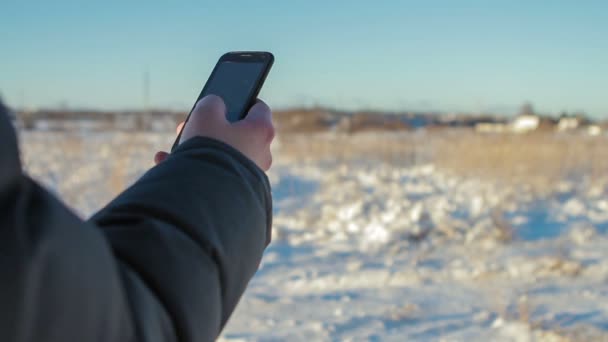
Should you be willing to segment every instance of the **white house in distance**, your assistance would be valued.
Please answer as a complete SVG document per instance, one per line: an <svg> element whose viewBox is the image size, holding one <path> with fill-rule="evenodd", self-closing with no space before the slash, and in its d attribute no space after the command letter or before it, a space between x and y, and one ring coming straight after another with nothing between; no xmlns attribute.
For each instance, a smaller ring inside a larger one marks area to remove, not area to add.
<svg viewBox="0 0 608 342"><path fill-rule="evenodd" d="M591 136L598 136L602 133L602 129L600 125L591 125L587 127L587 134Z"/></svg>
<svg viewBox="0 0 608 342"><path fill-rule="evenodd" d="M532 114L525 114L523 115L519 115L512 120L511 122L507 123L479 123L475 125L476 132L481 133L524 133L533 131L539 128L541 122L540 117Z"/></svg>
<svg viewBox="0 0 608 342"><path fill-rule="evenodd" d="M511 131L515 133L524 133L536 130L540 124L540 119L537 115L529 114L524 114L516 117L511 124Z"/></svg>
<svg viewBox="0 0 608 342"><path fill-rule="evenodd" d="M559 120L557 127L557 131L563 131L572 130L578 128L580 125L580 119L576 117L561 117Z"/></svg>

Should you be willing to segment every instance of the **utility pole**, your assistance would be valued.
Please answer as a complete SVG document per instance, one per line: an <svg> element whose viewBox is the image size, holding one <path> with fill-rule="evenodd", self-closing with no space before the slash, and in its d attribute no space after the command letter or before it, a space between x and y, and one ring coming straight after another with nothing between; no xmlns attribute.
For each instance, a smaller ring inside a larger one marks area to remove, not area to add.
<svg viewBox="0 0 608 342"><path fill-rule="evenodd" d="M149 104L150 88L150 77L148 68L146 68L143 75L143 111L138 114L137 117L136 124L137 128L141 130L145 129L146 122L149 118L149 108L150 102Z"/></svg>
<svg viewBox="0 0 608 342"><path fill-rule="evenodd" d="M143 102L144 100L143 106L144 112L147 113L149 109L149 105L150 87L150 76L149 71L147 68L144 72L143 79Z"/></svg>
<svg viewBox="0 0 608 342"><path fill-rule="evenodd" d="M20 90L20 109L21 111L25 111L26 109L25 92L25 91L22 87Z"/></svg>

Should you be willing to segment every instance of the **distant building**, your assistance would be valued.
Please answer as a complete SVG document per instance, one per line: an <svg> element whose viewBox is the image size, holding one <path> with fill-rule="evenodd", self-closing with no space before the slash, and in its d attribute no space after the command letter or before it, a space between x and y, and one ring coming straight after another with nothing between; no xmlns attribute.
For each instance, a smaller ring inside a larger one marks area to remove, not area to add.
<svg viewBox="0 0 608 342"><path fill-rule="evenodd" d="M588 126L587 127L587 134L591 136L598 136L602 133L602 129L601 126L597 125L590 125Z"/></svg>
<svg viewBox="0 0 608 342"><path fill-rule="evenodd" d="M512 132L517 133L524 133L532 131L538 129L541 121L537 115L529 114L523 114L516 117L511 124L511 128Z"/></svg>
<svg viewBox="0 0 608 342"><path fill-rule="evenodd" d="M561 117L558 122L557 129L557 131L564 131L576 129L580 126L581 122L579 118L577 117Z"/></svg>
<svg viewBox="0 0 608 342"><path fill-rule="evenodd" d="M41 110L33 112L29 112L23 111L18 113L15 121L17 126L21 128L31 130L73 130L96 131L116 130L131 131L173 131L179 122L184 120L187 114L178 112L164 111L160 110L156 111L140 112L136 111L114 112L80 111Z"/></svg>

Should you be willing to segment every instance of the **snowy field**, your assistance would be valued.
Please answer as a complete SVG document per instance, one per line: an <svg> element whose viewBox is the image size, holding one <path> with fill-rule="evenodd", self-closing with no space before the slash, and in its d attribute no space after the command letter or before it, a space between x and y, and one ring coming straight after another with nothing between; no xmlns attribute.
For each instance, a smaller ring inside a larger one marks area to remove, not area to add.
<svg viewBox="0 0 608 342"><path fill-rule="evenodd" d="M568 155L544 141L518 140L510 151L511 141L482 140L467 143L461 135L432 133L397 137L390 135L365 135L337 139L329 135L295 138L284 136L275 145L275 163L269 174L273 186L274 208L274 237L259 270L221 337L226 341L608 341L608 171L601 157L607 138L598 136L592 143L576 135L558 138ZM24 163L28 172L55 193L82 216L87 217L152 166L154 151L170 148L173 134L145 133L108 133L22 132L21 139ZM496 164L506 160L512 166L508 174Z"/></svg>

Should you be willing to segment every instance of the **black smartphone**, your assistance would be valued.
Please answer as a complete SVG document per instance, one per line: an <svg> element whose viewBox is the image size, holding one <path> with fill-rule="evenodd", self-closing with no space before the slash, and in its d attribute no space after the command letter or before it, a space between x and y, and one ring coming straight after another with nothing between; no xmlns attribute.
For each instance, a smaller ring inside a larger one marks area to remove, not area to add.
<svg viewBox="0 0 608 342"><path fill-rule="evenodd" d="M225 103L227 111L226 115L228 121L233 122L243 119L250 108L254 105L258 95L274 61L274 56L269 52L247 51L241 52L229 52L220 57L190 112L201 98L211 94L221 97ZM172 151L178 146L181 135L181 130L172 147ZM190 114L185 120L188 121Z"/></svg>

